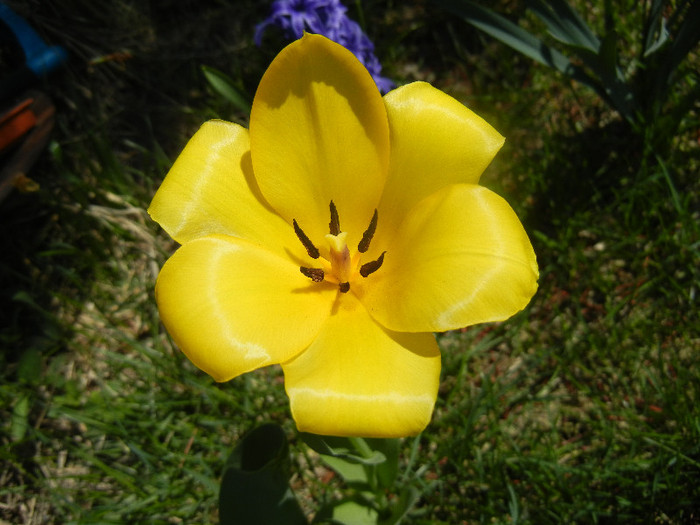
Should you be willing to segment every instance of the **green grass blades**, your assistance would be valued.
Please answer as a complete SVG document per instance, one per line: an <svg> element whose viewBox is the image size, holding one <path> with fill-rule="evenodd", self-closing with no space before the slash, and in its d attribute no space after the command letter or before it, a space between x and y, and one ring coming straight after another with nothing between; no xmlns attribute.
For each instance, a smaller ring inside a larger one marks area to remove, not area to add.
<svg viewBox="0 0 700 525"><path fill-rule="evenodd" d="M397 441L398 450L370 450L369 461L397 454L398 469L376 474L372 482L384 492L390 520L407 524L503 523L538 524L643 523L697 523L700 480L700 334L697 304L700 287L699 118L692 93L698 87L690 70L700 70L691 28L699 3L679 1L671 12L654 0L644 10L616 16L616 54L680 57L675 86L661 106L681 124L666 123L669 143L662 149L649 140L653 162L645 161L638 135L590 89L569 81L486 37L461 19L429 2L361 1L362 21L387 74L400 83L426 79L476 110L508 138L482 182L502 194L518 212L535 247L541 271L540 287L531 305L512 320L438 335L444 363L434 420L420 436ZM246 122L242 109L213 90L202 73L202 65L223 73L242 95L251 96L268 64L285 43L272 38L260 49L252 41L255 24L267 16L269 5L255 1L182 3L121 0L98 4L84 0L27 0L10 2L50 44L66 47L72 59L64 71L39 87L50 95L58 110L51 144L30 175L41 188L32 194L13 193L1 203L0 317L0 521L15 524L219 523L219 489L228 457L249 430L269 421L280 426L289 443L289 482L307 522L323 523L322 509L336 509L338 519L366 519L368 505L346 480L298 437L289 413L281 371L271 367L219 385L191 366L161 328L152 291L160 265L177 248L144 212L157 186L188 138L208 117ZM562 39L595 48L582 23L604 44L606 2L570 1L580 21L570 16L554 35L540 38L548 47L564 49ZM545 35L547 28L541 19L504 0L491 6L532 34ZM356 3L346 3L354 19L361 20ZM356 461L358 479L370 470Z"/></svg>

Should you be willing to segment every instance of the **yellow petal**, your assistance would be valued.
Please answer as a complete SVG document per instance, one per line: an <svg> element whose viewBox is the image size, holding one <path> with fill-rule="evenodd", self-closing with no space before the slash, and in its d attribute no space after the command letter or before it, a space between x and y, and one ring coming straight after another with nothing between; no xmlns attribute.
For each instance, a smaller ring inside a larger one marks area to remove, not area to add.
<svg viewBox="0 0 700 525"><path fill-rule="evenodd" d="M350 51L322 36L305 34L303 38L291 44L280 52L262 78L253 103L250 126L253 167L262 193L277 212L289 221L295 219L313 242L320 243L329 231L329 204L332 199L337 206L342 230L350 232L351 242L357 242L368 223L378 203L385 180L389 153L389 135L386 113L382 99L370 74Z"/></svg>
<svg viewBox="0 0 700 525"><path fill-rule="evenodd" d="M387 250L383 266L375 273L353 285L353 289L376 320L390 329L400 331L444 331L483 322L504 320L525 307L537 289L538 269L534 252L520 221L505 200L482 186L459 184L446 187L421 202L412 209Z"/></svg>
<svg viewBox="0 0 700 525"><path fill-rule="evenodd" d="M438 390L440 367L439 350L432 334L404 334L387 331L374 322L351 293L343 296L310 347L291 361L283 364L286 389L290 399L292 413L299 430L324 435L376 437L398 437L418 434L429 423Z"/></svg>
<svg viewBox="0 0 700 525"><path fill-rule="evenodd" d="M457 183L478 183L480 176L492 160L503 144L505 139L487 122L452 97L424 82L416 82L401 87L388 93L384 98L390 126L391 146L390 169L379 212L379 237L385 231L392 231L415 204L444 186Z"/></svg>
<svg viewBox="0 0 700 525"><path fill-rule="evenodd" d="M156 297L162 322L177 345L193 363L219 381L225 381L250 370L287 360L309 345L328 316L338 287L313 283L301 274L298 266L286 259L246 241L220 235L196 239L182 246L163 266L156 284Z"/></svg>
<svg viewBox="0 0 700 525"><path fill-rule="evenodd" d="M281 253L286 249L298 251L299 245L291 227L265 203L255 182L250 157L250 144L248 130L236 124L220 121L211 121L204 124L190 140L167 175L149 207L149 214L177 241L182 244L197 238L213 234L225 234L247 239L266 246Z"/></svg>

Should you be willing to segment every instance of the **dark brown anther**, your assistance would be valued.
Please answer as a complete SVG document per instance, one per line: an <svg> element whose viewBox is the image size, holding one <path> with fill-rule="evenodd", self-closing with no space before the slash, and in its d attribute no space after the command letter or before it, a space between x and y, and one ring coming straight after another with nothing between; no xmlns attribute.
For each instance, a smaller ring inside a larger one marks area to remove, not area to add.
<svg viewBox="0 0 700 525"><path fill-rule="evenodd" d="M329 224L330 232L332 235L336 236L341 233L339 221L339 217L337 209L332 199L330 203L330 208L331 220Z"/></svg>
<svg viewBox="0 0 700 525"><path fill-rule="evenodd" d="M385 252L383 252L378 259L364 264L360 268L360 272L361 276L366 278L371 274L375 272L382 266L384 258Z"/></svg>
<svg viewBox="0 0 700 525"><path fill-rule="evenodd" d="M373 216L367 229L364 233L362 238L358 245L358 251L361 253L365 253L369 248L370 243L376 230L378 218L378 213L376 209L375 210Z"/></svg>
<svg viewBox="0 0 700 525"><path fill-rule="evenodd" d="M296 220L293 218L293 224L294 230L297 236L303 245L306 249L309 256L315 259L319 258L320 254L319 250L315 247L311 240L310 240L299 226Z"/></svg>
<svg viewBox="0 0 700 525"><path fill-rule="evenodd" d="M324 272L321 268L317 268L299 267L302 274L309 278L314 282L322 282L324 279Z"/></svg>
<svg viewBox="0 0 700 525"><path fill-rule="evenodd" d="M347 293L350 289L350 283L348 282L341 282L343 283L339 283L339 288L341 293Z"/></svg>

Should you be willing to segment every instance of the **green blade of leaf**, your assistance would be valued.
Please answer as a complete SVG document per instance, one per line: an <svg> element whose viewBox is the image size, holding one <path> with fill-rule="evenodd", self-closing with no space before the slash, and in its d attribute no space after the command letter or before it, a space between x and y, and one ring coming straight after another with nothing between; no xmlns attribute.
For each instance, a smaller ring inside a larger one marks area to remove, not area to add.
<svg viewBox="0 0 700 525"><path fill-rule="evenodd" d="M251 109L251 104L246 97L236 88L233 80L222 72L214 68L207 66L201 66L202 71L207 81L214 91L231 103L238 109L244 113L249 114Z"/></svg>
<svg viewBox="0 0 700 525"><path fill-rule="evenodd" d="M380 488L390 489L393 487L398 476L399 467L400 439L373 439L367 438L366 441L371 449L380 452L385 456L386 460L380 464L376 466L377 482Z"/></svg>
<svg viewBox="0 0 700 525"><path fill-rule="evenodd" d="M659 50L669 39L669 33L665 17L663 15L664 0L653 0L649 13L645 22L645 31L643 57L647 58Z"/></svg>
<svg viewBox="0 0 700 525"><path fill-rule="evenodd" d="M29 426L28 417L30 410L30 401L28 396L24 395L18 399L13 408L10 429L10 434L12 441L19 441L23 439Z"/></svg>
<svg viewBox="0 0 700 525"><path fill-rule="evenodd" d="M348 461L342 458L325 455L321 455L322 460L332 469L343 478L344 481L349 484L368 484L369 480L367 469L361 464Z"/></svg>
<svg viewBox="0 0 700 525"><path fill-rule="evenodd" d="M438 4L462 17L471 24L519 52L540 63L567 75L579 82L592 88L601 95L601 88L592 77L587 74L580 68L572 64L568 58L558 51L502 16L469 0L438 0Z"/></svg>
<svg viewBox="0 0 700 525"><path fill-rule="evenodd" d="M373 509L369 507L353 501L346 501L334 507L333 512L333 522L341 524L352 525L376 525L377 521L377 512Z"/></svg>
<svg viewBox="0 0 700 525"><path fill-rule="evenodd" d="M325 505L318 510L313 523L339 525L377 525L378 521L378 512L373 506L371 501L365 498L361 495L356 495L355 497L347 498Z"/></svg>
<svg viewBox="0 0 700 525"><path fill-rule="evenodd" d="M658 32L657 37L648 43L644 50L643 56L647 58L655 53L665 45L669 40L669 32L666 23L665 19L661 19L661 22L657 32Z"/></svg>
<svg viewBox="0 0 700 525"><path fill-rule="evenodd" d="M622 72L618 66L617 39L617 35L615 30L606 34L602 41L599 56L599 68L595 71L601 81L606 94L605 100L626 119L631 122L636 118L634 106L634 95L633 88L626 81Z"/></svg>
<svg viewBox="0 0 700 525"><path fill-rule="evenodd" d="M255 429L246 435L235 448L227 461L222 479L219 497L219 509L220 521L222 525L257 523L272 523L282 525L300 525L308 523L288 483L289 470L288 444L282 428L274 424L266 424Z"/></svg>
<svg viewBox="0 0 700 525"><path fill-rule="evenodd" d="M439 0L439 4L461 16L471 24L521 53L540 63L563 72L569 68L569 60L556 50L544 44L543 42L504 17L480 5L468 0Z"/></svg>
<svg viewBox="0 0 700 525"><path fill-rule="evenodd" d="M600 41L575 10L565 0L553 0L546 2L539 0L529 0L528 6L546 25L551 35L564 44L589 50L596 53L600 46Z"/></svg>
<svg viewBox="0 0 700 525"><path fill-rule="evenodd" d="M324 436L302 432L298 435L310 448L322 455L340 458L347 461L368 466L378 465L386 460L384 454L377 450L372 450L365 445L361 446L365 441L360 438L350 438L331 436Z"/></svg>
<svg viewBox="0 0 700 525"><path fill-rule="evenodd" d="M696 48L700 39L700 2L695 1L688 7L669 48L667 58L664 62L665 67L662 73L668 82L672 82L671 75L680 64L693 49Z"/></svg>
<svg viewBox="0 0 700 525"><path fill-rule="evenodd" d="M654 80L649 96L662 105L667 99L671 90L675 84L675 72L691 51L696 48L700 39L700 32L698 28L700 24L700 2L694 1L688 7L686 2L682 2L669 18L668 27L671 35L669 43L656 53L655 57L658 62L658 67L653 76Z"/></svg>
<svg viewBox="0 0 700 525"><path fill-rule="evenodd" d="M392 514L388 519L379 521L377 525L395 525L401 522L411 510L418 501L420 497L420 493L416 487L409 486L402 489L397 500L392 507Z"/></svg>
<svg viewBox="0 0 700 525"><path fill-rule="evenodd" d="M631 90L616 67L612 75L606 70L596 53L582 47L572 49L591 71L593 75L581 67L575 65L563 54L505 18L469 0L438 0L439 4L461 16L468 22L521 53L568 76L574 80L593 89L603 100L629 120L634 115L629 109Z"/></svg>

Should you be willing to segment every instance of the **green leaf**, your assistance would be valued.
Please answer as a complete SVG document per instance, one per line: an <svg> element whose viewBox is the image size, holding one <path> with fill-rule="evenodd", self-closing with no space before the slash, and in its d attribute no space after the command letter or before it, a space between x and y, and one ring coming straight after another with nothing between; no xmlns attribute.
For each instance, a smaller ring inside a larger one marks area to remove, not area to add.
<svg viewBox="0 0 700 525"><path fill-rule="evenodd" d="M664 0L653 0L649 14L646 21L643 58L647 58L657 52L669 39L669 33L666 19L663 15Z"/></svg>
<svg viewBox="0 0 700 525"><path fill-rule="evenodd" d="M700 39L700 2L694 1L687 9L681 21L670 46L664 65L662 75L667 82L671 82L671 77L674 71L692 50L696 48Z"/></svg>
<svg viewBox="0 0 700 525"><path fill-rule="evenodd" d="M301 432L299 436L310 448L322 455L343 459L350 462L370 466L376 465L385 461L386 457L380 451L372 450L363 438L351 438L331 436L324 436Z"/></svg>
<svg viewBox="0 0 700 525"><path fill-rule="evenodd" d="M24 382L30 384L37 384L41 378L42 368L42 360L41 351L36 348L29 348L23 352L18 363L17 374L19 379Z"/></svg>
<svg viewBox="0 0 700 525"><path fill-rule="evenodd" d="M675 73L690 52L697 48L700 37L700 31L696 28L700 27L700 2L695 1L690 3L681 1L669 18L666 25L670 35L668 43L656 51L649 63L653 69L646 72L649 79L647 99L653 101L657 108L663 107L669 97L672 90L678 86L677 78ZM648 121L658 120L658 109L653 109L647 116Z"/></svg>
<svg viewBox="0 0 700 525"><path fill-rule="evenodd" d="M600 59L601 69L598 73L602 78L612 78L616 77L618 55L617 50L617 33L613 31L606 34L602 42L599 54Z"/></svg>
<svg viewBox="0 0 700 525"><path fill-rule="evenodd" d="M346 483L355 484L359 483L368 484L369 479L367 471L363 465L356 462L351 462L345 459L327 455L321 455L322 460L332 469L340 475Z"/></svg>
<svg viewBox="0 0 700 525"><path fill-rule="evenodd" d="M600 41L575 10L565 0L551 0L547 2L540 0L529 0L528 6L546 25L551 35L562 43L572 46L584 48L593 52L597 52L600 46Z"/></svg>
<svg viewBox="0 0 700 525"><path fill-rule="evenodd" d="M499 14L469 0L438 0L441 5L461 16L471 24L523 54L540 63L561 71L569 70L569 60L556 50L546 45L542 41Z"/></svg>
<svg viewBox="0 0 700 525"><path fill-rule="evenodd" d="M30 401L28 396L24 395L18 399L13 408L11 421L10 434L12 441L19 441L23 439L29 426L28 417L30 410Z"/></svg>
<svg viewBox="0 0 700 525"><path fill-rule="evenodd" d="M406 486L400 493L398 501L392 506L392 514L388 519L379 521L377 525L396 525L402 521L418 501L420 497L420 493L416 487L412 486Z"/></svg>
<svg viewBox="0 0 700 525"><path fill-rule="evenodd" d="M484 7L469 0L438 0L439 4L458 15L463 17L466 21L519 52L540 63L567 75L579 82L592 88L601 95L602 90L595 80L582 69L572 64L568 58L558 51L502 16Z"/></svg>
<svg viewBox="0 0 700 525"><path fill-rule="evenodd" d="M470 0L438 0L439 4L464 17L466 21L528 57L568 76L574 80L593 89L603 100L629 120L635 116L629 106L633 103L632 92L618 68L614 67L610 70L610 51L614 50L616 38L612 31L600 44L600 53L606 56L599 56L598 51L591 51L594 35L588 36L586 30L581 28L586 25L572 22L566 31L573 31L572 27L577 27L578 33L575 38L583 42L588 41L587 47L573 46L571 50L591 72L573 63L570 59L557 50L505 18ZM548 15L552 24L555 17L550 12ZM561 10L567 10L562 4L557 4ZM547 9L541 8L542 13Z"/></svg>
<svg viewBox="0 0 700 525"><path fill-rule="evenodd" d="M378 525L379 514L377 510L374 506L369 493L361 494L358 493L351 497L330 503L322 507L315 516L314 523L341 525Z"/></svg>
<svg viewBox="0 0 700 525"><path fill-rule="evenodd" d="M241 93L235 86L235 82L228 76L222 72L214 68L207 66L201 66L202 71L206 79L214 91L222 96L226 100L233 104L236 108L249 115L251 108L251 104L246 96Z"/></svg>
<svg viewBox="0 0 700 525"><path fill-rule="evenodd" d="M289 466L288 443L282 428L274 424L265 424L249 432L234 449L226 464L222 479L219 497L219 515L221 525L269 523L283 525L299 525L308 523L289 485Z"/></svg>
<svg viewBox="0 0 700 525"><path fill-rule="evenodd" d="M374 509L352 500L348 500L336 505L333 509L333 522L346 525L376 525L378 514Z"/></svg>
<svg viewBox="0 0 700 525"><path fill-rule="evenodd" d="M366 439L368 446L373 450L380 452L385 456L386 460L375 467L376 471L377 481L380 488L389 489L393 487L398 476L399 468L400 439L380 439Z"/></svg>

